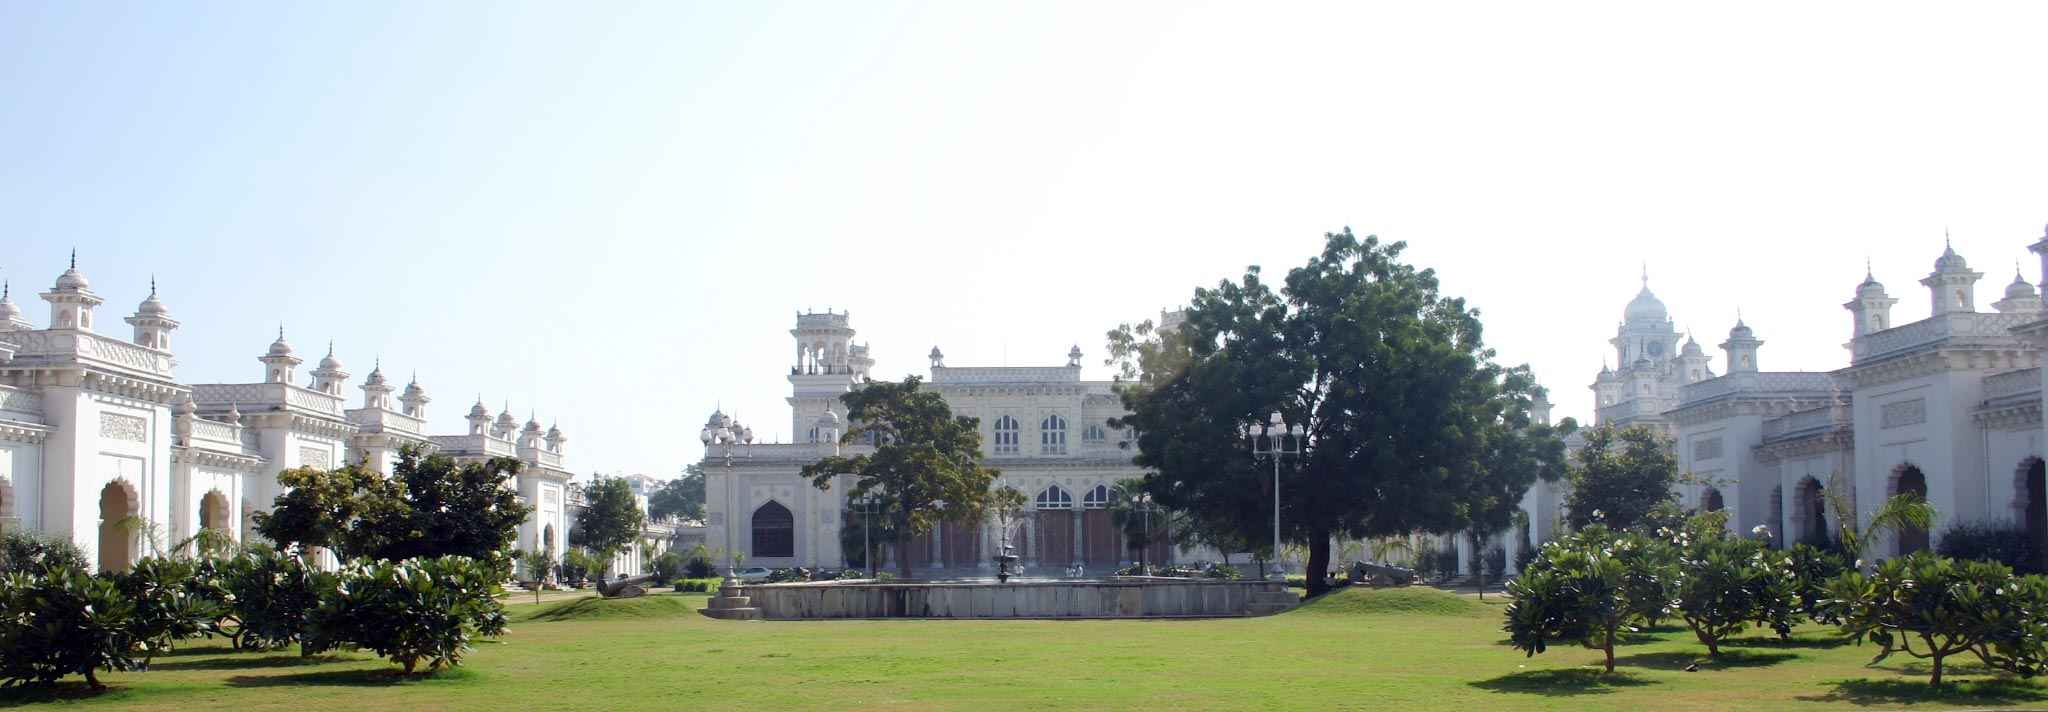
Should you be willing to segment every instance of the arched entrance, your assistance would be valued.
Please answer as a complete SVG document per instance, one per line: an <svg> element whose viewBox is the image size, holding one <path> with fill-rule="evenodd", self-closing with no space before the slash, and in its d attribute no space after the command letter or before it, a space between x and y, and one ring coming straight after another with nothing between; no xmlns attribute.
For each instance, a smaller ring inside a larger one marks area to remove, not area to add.
<svg viewBox="0 0 2048 712"><path fill-rule="evenodd" d="M103 488L99 498L100 518L98 545L98 569L103 572L125 571L132 564L135 535L130 518L139 512L139 499L125 480L115 480Z"/></svg>
<svg viewBox="0 0 2048 712"><path fill-rule="evenodd" d="M1827 508L1825 491L1818 480L1809 476L1800 482L1795 493L1795 510L1799 519L1797 524L1800 528L1799 541L1815 546L1824 547L1831 537L1827 529L1826 518Z"/></svg>
<svg viewBox="0 0 2048 712"><path fill-rule="evenodd" d="M1926 500L1928 489L1925 476L1916 465L1904 465L1896 471L1891 495L1913 494L1918 496L1922 501ZM1896 554L1902 556L1910 553L1929 549L1930 534L1926 529L1908 528L1898 532Z"/></svg>
<svg viewBox="0 0 2048 712"><path fill-rule="evenodd" d="M1725 506L1723 497L1719 490L1715 488L1710 487L1702 494L1700 507L1702 512L1715 512L1722 511Z"/></svg>
<svg viewBox="0 0 2048 712"><path fill-rule="evenodd" d="M2036 559L2035 564L2036 571L2048 571L2048 468L2040 458L2029 458L2020 470L2023 493L2023 510L2021 519L2035 546Z"/></svg>
<svg viewBox="0 0 2048 712"><path fill-rule="evenodd" d="M199 517L201 529L210 529L223 533L227 533L231 515L230 506L226 497L216 489L203 496L200 505Z"/></svg>
<svg viewBox="0 0 2048 712"><path fill-rule="evenodd" d="M556 530L552 523L544 526L542 533L541 540L537 545L536 550L550 553L556 550Z"/></svg>
<svg viewBox="0 0 2048 712"><path fill-rule="evenodd" d="M786 507L771 500L755 510L751 519L751 531L752 557L785 558L794 557L794 520L792 512Z"/></svg>

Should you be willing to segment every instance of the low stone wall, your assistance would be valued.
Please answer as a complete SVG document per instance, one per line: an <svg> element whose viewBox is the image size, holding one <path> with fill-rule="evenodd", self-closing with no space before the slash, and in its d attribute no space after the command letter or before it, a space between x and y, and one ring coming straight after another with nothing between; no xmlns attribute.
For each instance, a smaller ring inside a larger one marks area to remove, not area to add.
<svg viewBox="0 0 2048 712"><path fill-rule="evenodd" d="M1069 580L994 582L910 582L846 581L744 585L737 588L765 618L781 620L867 618L1087 618L1226 617L1274 612L1273 600L1293 598L1281 582L1203 580L1149 577L1120 577L1103 580Z"/></svg>

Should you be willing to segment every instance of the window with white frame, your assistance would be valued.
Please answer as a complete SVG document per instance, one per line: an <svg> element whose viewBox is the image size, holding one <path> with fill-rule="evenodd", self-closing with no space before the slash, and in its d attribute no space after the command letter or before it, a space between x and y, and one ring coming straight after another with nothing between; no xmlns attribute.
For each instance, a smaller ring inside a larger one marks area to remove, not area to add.
<svg viewBox="0 0 2048 712"><path fill-rule="evenodd" d="M1065 454L1067 450L1067 421L1059 415L1049 415L1041 421L1041 453L1054 455Z"/></svg>
<svg viewBox="0 0 2048 712"><path fill-rule="evenodd" d="M1019 452L1019 423L1012 417L1005 415L996 420L994 426L994 441L993 452L997 454L1014 454Z"/></svg>
<svg viewBox="0 0 2048 712"><path fill-rule="evenodd" d="M1105 441L1107 436L1107 432L1103 426L1098 424L1091 424L1084 430L1083 437L1084 443L1091 444L1099 444Z"/></svg>
<svg viewBox="0 0 2048 712"><path fill-rule="evenodd" d="M1084 494L1083 509L1103 509L1108 506L1109 496L1109 491L1106 485L1098 484Z"/></svg>
<svg viewBox="0 0 2048 712"><path fill-rule="evenodd" d="M1072 495L1055 483L1040 492L1035 499L1035 508L1040 509L1073 509Z"/></svg>

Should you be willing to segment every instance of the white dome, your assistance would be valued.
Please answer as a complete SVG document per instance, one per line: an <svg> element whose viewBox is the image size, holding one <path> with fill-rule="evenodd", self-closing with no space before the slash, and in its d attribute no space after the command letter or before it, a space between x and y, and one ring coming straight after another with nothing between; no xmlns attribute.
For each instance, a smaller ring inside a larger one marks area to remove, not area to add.
<svg viewBox="0 0 2048 712"><path fill-rule="evenodd" d="M21 310L11 299L10 290L0 287L0 322L20 320L22 316Z"/></svg>
<svg viewBox="0 0 2048 712"><path fill-rule="evenodd" d="M154 291L137 307L137 315L159 317L165 317L169 315L168 309L160 300Z"/></svg>
<svg viewBox="0 0 2048 712"><path fill-rule="evenodd" d="M2024 280L2022 276L2016 274L2015 279L2005 290L2005 295L2008 299L2033 297L2037 294L2035 288Z"/></svg>
<svg viewBox="0 0 2048 712"><path fill-rule="evenodd" d="M473 418L478 417L488 418L489 416L487 409L479 399L472 407L469 411L469 416Z"/></svg>
<svg viewBox="0 0 2048 712"><path fill-rule="evenodd" d="M273 356L292 356L293 352L292 348L285 340L281 332L280 336L269 346L268 355Z"/></svg>
<svg viewBox="0 0 2048 712"><path fill-rule="evenodd" d="M73 266L60 275L55 284L55 291L65 291L84 290L89 288L89 281Z"/></svg>
<svg viewBox="0 0 2048 712"><path fill-rule="evenodd" d="M381 366L377 366L366 376L365 383L366 386L380 386L386 384L386 380L381 371Z"/></svg>
<svg viewBox="0 0 2048 712"><path fill-rule="evenodd" d="M1969 269L1966 260L1954 251L1951 246L1945 248L1943 255L1935 261L1935 269L1936 273L1959 272L1965 272Z"/></svg>
<svg viewBox="0 0 2048 712"><path fill-rule="evenodd" d="M1628 322L1662 322L1668 320L1668 312L1665 306L1645 285L1634 299L1630 301L1625 310L1624 319Z"/></svg>

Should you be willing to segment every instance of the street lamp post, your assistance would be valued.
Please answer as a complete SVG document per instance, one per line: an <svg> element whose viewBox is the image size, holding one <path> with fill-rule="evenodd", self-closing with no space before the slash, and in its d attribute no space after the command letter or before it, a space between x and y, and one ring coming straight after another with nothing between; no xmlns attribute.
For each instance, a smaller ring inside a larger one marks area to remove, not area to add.
<svg viewBox="0 0 2048 712"><path fill-rule="evenodd" d="M1305 431L1298 423L1288 428L1280 412L1275 410L1263 432L1253 436L1253 451L1255 455L1267 455L1272 459L1274 468L1273 485L1273 532L1272 555L1277 575L1281 547L1280 524L1280 464L1283 457L1298 457L1302 454Z"/></svg>
<svg viewBox="0 0 2048 712"><path fill-rule="evenodd" d="M875 495L869 494L857 498L855 502L857 508L863 516L863 538L864 562L868 570L868 578L874 579L876 567L873 560L870 534L871 530L871 523L870 516L874 511L879 500Z"/></svg>
<svg viewBox="0 0 2048 712"><path fill-rule="evenodd" d="M1139 575L1149 575L1149 550L1152 544L1150 529L1150 513L1154 510L1151 494L1144 492L1140 492L1133 497L1135 508L1140 512L1143 519L1143 536L1144 546L1140 548Z"/></svg>
<svg viewBox="0 0 2048 712"><path fill-rule="evenodd" d="M720 448L725 467L730 468L737 449L743 446L747 449L740 457L750 457L754 436L750 427L742 425L722 412L715 412L700 432L700 441L704 446L707 459L714 456L714 446ZM728 566L728 579L736 576L736 563L730 558L735 545L732 537L735 526L728 512L725 528L725 535Z"/></svg>

